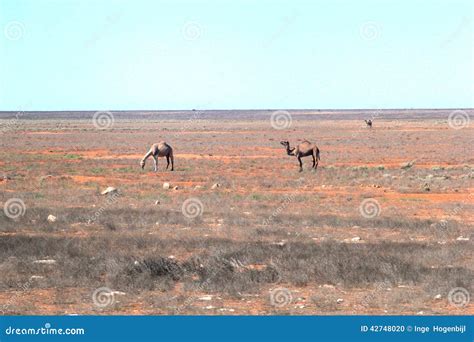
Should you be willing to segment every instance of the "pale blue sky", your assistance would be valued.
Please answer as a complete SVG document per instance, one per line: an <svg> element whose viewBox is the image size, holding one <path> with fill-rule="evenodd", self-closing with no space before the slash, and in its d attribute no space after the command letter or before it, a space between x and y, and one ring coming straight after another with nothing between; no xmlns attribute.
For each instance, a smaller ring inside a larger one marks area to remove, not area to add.
<svg viewBox="0 0 474 342"><path fill-rule="evenodd" d="M0 110L28 110L213 109L355 108L474 107L474 0L435 0L279 1L209 0L205 1L75 0L0 0Z"/></svg>

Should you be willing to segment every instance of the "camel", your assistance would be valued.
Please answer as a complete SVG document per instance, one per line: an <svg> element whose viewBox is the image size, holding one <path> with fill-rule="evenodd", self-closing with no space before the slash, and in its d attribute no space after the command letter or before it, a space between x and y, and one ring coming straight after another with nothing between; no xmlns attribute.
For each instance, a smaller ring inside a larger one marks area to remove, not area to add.
<svg viewBox="0 0 474 342"><path fill-rule="evenodd" d="M287 154L291 156L296 156L299 162L300 168L299 172L303 171L302 161L301 159L302 157L311 156L313 157L313 163L312 168L316 171L320 158L320 150L316 145L312 143L307 140L302 140L304 141L293 148L290 148L290 143L287 141L281 141L281 143L286 149Z"/></svg>
<svg viewBox="0 0 474 342"><path fill-rule="evenodd" d="M372 121L370 118L369 120L365 120L365 122L368 128L372 128Z"/></svg>
<svg viewBox="0 0 474 342"><path fill-rule="evenodd" d="M150 149L140 162L141 169L144 169L145 163L148 158L152 156L154 160L154 171L157 172L158 170L158 157L166 157L167 161L167 165L166 169L168 169L171 159L171 171L174 171L174 162L173 151L172 147L162 140L161 142L152 145Z"/></svg>

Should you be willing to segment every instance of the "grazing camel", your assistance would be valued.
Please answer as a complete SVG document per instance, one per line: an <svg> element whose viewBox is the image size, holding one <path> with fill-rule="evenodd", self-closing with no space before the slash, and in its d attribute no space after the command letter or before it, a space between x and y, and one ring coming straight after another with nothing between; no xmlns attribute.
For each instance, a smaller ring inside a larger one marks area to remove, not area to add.
<svg viewBox="0 0 474 342"><path fill-rule="evenodd" d="M365 122L368 128L372 128L372 120L368 119L370 120L365 120Z"/></svg>
<svg viewBox="0 0 474 342"><path fill-rule="evenodd" d="M303 172L302 162L301 157L312 156L313 158L313 163L312 167L316 171L320 158L320 151L318 147L310 142L305 140L295 147L290 149L290 143L287 141L281 141L281 143L286 149L287 154L291 156L296 156L299 162L300 168L299 172Z"/></svg>
<svg viewBox="0 0 474 342"><path fill-rule="evenodd" d="M140 162L141 169L144 169L145 163L148 158L152 155L154 162L154 171L157 172L158 168L158 157L166 157L167 161L167 165L166 169L168 169L171 159L171 171L174 171L174 162L173 151L172 147L162 140L161 142L152 145L150 149Z"/></svg>

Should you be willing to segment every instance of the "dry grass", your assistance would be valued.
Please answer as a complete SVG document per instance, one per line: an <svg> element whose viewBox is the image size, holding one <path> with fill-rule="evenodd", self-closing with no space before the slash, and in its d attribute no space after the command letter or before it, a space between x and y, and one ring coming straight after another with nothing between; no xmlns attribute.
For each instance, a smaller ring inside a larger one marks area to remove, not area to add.
<svg viewBox="0 0 474 342"><path fill-rule="evenodd" d="M112 130L96 131L87 120L70 120L58 130L56 120L33 120L22 123L21 132L6 132L0 154L1 204L14 197L23 199L27 207L24 216L13 220L0 213L0 297L17 299L8 309L9 313L52 313L39 309L44 303L53 303L57 314L73 308L82 313L96 313L89 294L101 285L126 292L126 297L110 309L114 313L149 313L226 314L230 304L239 313L263 314L282 313L316 314L321 313L415 313L419 310L435 313L450 313L449 303L435 308L432 299L437 293L445 296L452 287L463 287L472 292L473 268L472 242L474 201L468 195L473 186L472 160L468 158L469 134L443 128L432 120L408 121L380 120L370 133L356 120L321 120L303 116L294 118L291 131L274 131L267 121L247 113L252 122L229 116L229 121L206 120L183 126L182 116L148 118L146 122L134 121L121 112ZM156 139L169 141L176 149L176 172L151 173L138 168L138 159ZM309 172L310 160L304 160L305 172L298 173L296 160L285 155L278 142L284 137L293 143L302 138L316 139L321 150L321 162L317 173ZM268 292L277 285L295 292L294 300L310 308L298 312L293 305L279 310L268 305ZM194 219L182 215L182 203L191 196L203 204L203 213ZM381 211L375 218L364 218L358 210L361 202L369 197L378 201ZM211 312L190 297L213 295ZM99 193L108 186L120 188L120 194L113 201ZM178 190L163 190L163 181L178 186ZM40 259L55 259L52 265L34 263ZM50 214L57 216L57 222L47 222ZM344 296L347 307L335 301ZM22 291L20 285L26 283L30 289ZM402 168L403 163L414 161L411 166ZM467 241L455 240L460 236L471 239ZM470 307L457 312L466 314ZM222 186L211 190L216 182Z"/></svg>
<svg viewBox="0 0 474 342"><path fill-rule="evenodd" d="M332 284L347 287L365 287L382 281L395 285L410 284L425 286L432 291L441 290L445 292L456 286L470 287L474 278L474 272L464 267L446 267L468 253L472 253L467 243L459 243L454 246L431 246L427 244L410 243L349 244L337 242L328 242L320 244L297 242L289 242L283 246L262 242L249 242L237 243L231 240L205 239L175 240L115 235L104 235L96 237L79 239L13 236L0 238L0 256L4 261L1 266L3 276L0 285L4 289L14 287L17 282L26 282L33 275L46 276L42 287L100 286L105 276L114 288L129 291L139 291L145 289L172 289L176 281L184 282L188 289L198 288L212 292L222 292L234 295L259 290L259 285L277 283L298 286L308 286L312 284ZM192 253L191 257L180 261L168 257L170 252ZM52 266L33 263L39 259L55 259L58 263ZM262 265L262 269L252 269L250 265Z"/></svg>

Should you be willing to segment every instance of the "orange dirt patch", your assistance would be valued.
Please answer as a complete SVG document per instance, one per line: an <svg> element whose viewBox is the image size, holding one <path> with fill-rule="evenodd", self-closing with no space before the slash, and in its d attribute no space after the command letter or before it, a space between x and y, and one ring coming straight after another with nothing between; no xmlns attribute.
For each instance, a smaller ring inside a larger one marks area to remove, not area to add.
<svg viewBox="0 0 474 342"><path fill-rule="evenodd" d="M427 314L473 314L473 302L461 310L448 304L445 292L442 300L434 300L427 283L403 284L403 289L394 281L390 290L374 290L375 283L354 287L337 284L319 284L318 280L299 285L305 278L308 266L296 259L293 267L301 267L300 279L282 278L278 284L259 284L250 291L243 290L238 296L186 286L187 280L135 291L112 279L107 268L97 261L116 260L124 272L133 261L161 256L184 262L206 256L234 254L241 246L270 244L268 260L260 259L260 251L256 249L255 259L237 260L236 272L269 272L270 260L283 263L277 256L284 245L343 243L342 247L362 248L384 244L398 248L397 244L413 244L414 258L402 258L404 262L439 268L449 265L472 272L472 256L463 252L472 242L474 220L471 211L474 200L471 174L474 161L468 153L473 129L453 130L432 120L377 120L372 130L365 129L363 120L307 120L296 116L291 130L277 131L270 126L268 116L264 120L244 121L212 121L183 128L183 121L118 120L112 129L99 132L81 122L71 122L72 130L62 131L37 120L25 120L23 136L27 151L14 134L2 141L4 149L0 163L8 180L0 179L2 205L9 198L21 198L27 207L25 215L16 220L5 219L0 237L6 241L24 237L40 248L26 249L26 262L46 258L43 245L49 238L78 240L80 249L48 255L56 260L56 269L35 265L32 274L16 273L15 267L8 268L1 278L0 302L5 303L14 298L6 314L173 314L178 307L180 314L383 314L415 314L422 310ZM152 142L168 140L175 149L175 172L165 171L160 158L158 174L151 171L151 162L143 172L137 164ZM288 157L279 142L288 139L293 146L304 138L316 142L322 153L319 171L310 173L311 157L303 158L304 171L298 174L296 157ZM103 309L93 305L92 291L102 285L127 293L117 295L114 305ZM293 302L284 308L274 308L269 302L269 290L283 286L292 292ZM372 221L361 216L359 206L364 198L375 198L382 208L378 219ZM182 206L187 198L198 198L203 204L202 214L195 218L183 217ZM119 201L111 203L97 193L111 185L124 192ZM27 282L33 274L28 291L12 290L20 276ZM86 274L77 285L71 283L72 271L80 268ZM100 241L100 248L87 251L83 238ZM5 263L11 256L18 258L16 246L4 249ZM428 173L433 173L429 192L424 192L421 186ZM371 308L362 304L368 296L379 296ZM87 213L105 215L88 225ZM414 160L414 165L408 172L401 169L402 164ZM164 181L178 187L178 191L162 189ZM450 222L446 229L440 229L437 224L442 218ZM47 221L48 213L58 216L56 224ZM262 221L276 213L271 225L265 226ZM350 167L368 167L365 172L354 172ZM65 160L67 153L82 157ZM442 170L426 171L434 166L446 168ZM76 255L87 261L77 265ZM200 276L193 274L191 279L199 283ZM213 183L220 183L222 187L211 189ZM431 247L436 260L429 257ZM383 164L386 171L376 169ZM221 239L226 242L218 249Z"/></svg>
<svg viewBox="0 0 474 342"><path fill-rule="evenodd" d="M383 166L389 168L401 169L402 164L409 161L401 159L398 161L382 159L380 162L352 162L348 163L344 162L339 162L328 164L324 164L324 166L332 166L345 167L362 166L374 168L379 166ZM466 164L460 164L438 163L417 163L415 162L411 169L417 168L428 169L436 166L442 167L463 168Z"/></svg>
<svg viewBox="0 0 474 342"><path fill-rule="evenodd" d="M32 131L30 132L22 132L22 134L31 135L61 135L70 134L74 134L74 132L56 131Z"/></svg>
<svg viewBox="0 0 474 342"><path fill-rule="evenodd" d="M75 175L69 177L75 182L81 184L92 182L95 182L101 184L105 184L109 185L113 184L134 183L136 183L136 180L131 179L114 177L102 176L89 176Z"/></svg>
<svg viewBox="0 0 474 342"><path fill-rule="evenodd" d="M75 151L73 152L82 156L82 157L89 158L96 158L100 157L100 158L104 157L109 156L111 155L111 151L104 149L99 149L97 150L79 151Z"/></svg>
<svg viewBox="0 0 474 342"><path fill-rule="evenodd" d="M474 197L469 193L405 193L387 192L382 196L392 199L404 199L408 198L413 199L417 199L430 202L443 202L474 203Z"/></svg>

